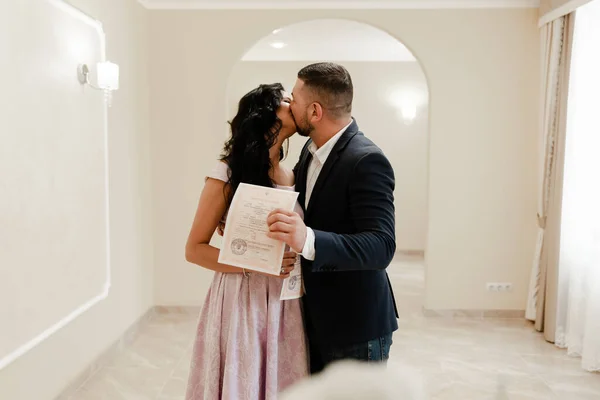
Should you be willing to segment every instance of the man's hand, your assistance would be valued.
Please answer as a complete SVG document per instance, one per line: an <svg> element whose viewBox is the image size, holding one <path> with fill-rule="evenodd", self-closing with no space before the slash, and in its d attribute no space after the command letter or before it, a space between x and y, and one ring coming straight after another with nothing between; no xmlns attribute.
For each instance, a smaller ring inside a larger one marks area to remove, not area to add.
<svg viewBox="0 0 600 400"><path fill-rule="evenodd" d="M298 253L302 253L303 248L306 241L307 233L307 229L302 219L297 213L287 211L280 209L276 209L270 213L267 219L267 223L269 227L269 233L266 235L270 238L282 241L288 245L292 250Z"/></svg>

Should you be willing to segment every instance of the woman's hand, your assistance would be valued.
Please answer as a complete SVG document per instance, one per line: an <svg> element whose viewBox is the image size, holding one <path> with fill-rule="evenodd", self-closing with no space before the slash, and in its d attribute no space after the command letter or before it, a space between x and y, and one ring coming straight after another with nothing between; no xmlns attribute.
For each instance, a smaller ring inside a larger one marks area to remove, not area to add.
<svg viewBox="0 0 600 400"><path fill-rule="evenodd" d="M283 279L287 278L293 270L296 262L297 257L297 253L296 253L292 251L289 251L284 253L284 257L282 263L281 274L278 276Z"/></svg>
<svg viewBox="0 0 600 400"><path fill-rule="evenodd" d="M291 272L293 271L296 260L297 254L294 252L285 252L284 257L282 262L282 266L280 271L280 275L274 275L256 271L249 272L253 273L276 278L284 279L289 277Z"/></svg>

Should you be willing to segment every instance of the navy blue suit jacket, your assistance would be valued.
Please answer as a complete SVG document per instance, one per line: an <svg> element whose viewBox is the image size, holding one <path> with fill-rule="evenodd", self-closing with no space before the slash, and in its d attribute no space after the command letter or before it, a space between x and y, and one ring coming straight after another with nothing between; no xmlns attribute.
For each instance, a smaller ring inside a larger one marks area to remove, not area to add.
<svg viewBox="0 0 600 400"><path fill-rule="evenodd" d="M307 329L310 340L325 344L345 345L364 342L381 337L398 329L396 307L392 290L386 271L395 253L394 171L383 152L360 132L357 124L354 120L334 147L320 173L313 189L308 207L305 211L305 224L315 231L315 261L302 259L303 276L306 290L304 301ZM309 140L302 151L300 159L294 170L300 205L305 206L307 172L312 156L308 150Z"/></svg>

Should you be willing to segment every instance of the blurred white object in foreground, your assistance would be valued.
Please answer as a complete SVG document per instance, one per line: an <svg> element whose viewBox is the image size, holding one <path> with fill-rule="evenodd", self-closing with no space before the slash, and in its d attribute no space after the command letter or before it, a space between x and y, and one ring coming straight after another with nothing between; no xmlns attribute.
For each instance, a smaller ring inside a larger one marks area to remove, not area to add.
<svg viewBox="0 0 600 400"><path fill-rule="evenodd" d="M422 400L426 399L423 379L417 371L399 363L389 362L388 367L350 361L343 361L332 365L322 373L304 381L289 389L280 396L280 400L388 400Z"/></svg>

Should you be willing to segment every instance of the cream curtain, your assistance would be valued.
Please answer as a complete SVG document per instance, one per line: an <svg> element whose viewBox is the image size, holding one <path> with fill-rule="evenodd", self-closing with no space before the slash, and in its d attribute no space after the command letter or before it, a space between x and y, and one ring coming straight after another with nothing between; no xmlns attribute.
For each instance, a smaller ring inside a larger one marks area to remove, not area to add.
<svg viewBox="0 0 600 400"><path fill-rule="evenodd" d="M600 139L600 0L596 0L577 10L577 20L575 27L569 94L564 170L559 270L556 345L567 349L569 355L581 357L582 367L589 371L600 371L600 159L599 155Z"/></svg>
<svg viewBox="0 0 600 400"><path fill-rule="evenodd" d="M540 127L539 133L540 141L539 187L537 220L538 224L537 240L530 280L528 302L526 310L526 318L536 322L536 329L542 331L546 329L546 339L554 342L555 317L558 268L558 253L560 234L560 209L562 173L562 163L560 159L564 150L564 141L566 125L566 109L573 20L572 14L560 18L542 27L542 67Z"/></svg>

